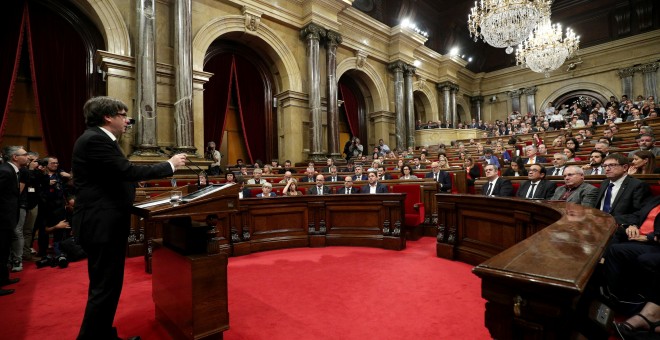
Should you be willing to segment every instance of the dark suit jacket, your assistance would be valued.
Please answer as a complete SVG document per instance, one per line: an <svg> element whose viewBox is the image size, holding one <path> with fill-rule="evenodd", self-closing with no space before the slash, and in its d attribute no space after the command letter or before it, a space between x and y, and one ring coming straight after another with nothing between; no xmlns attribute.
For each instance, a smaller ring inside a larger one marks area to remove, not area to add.
<svg viewBox="0 0 660 340"><path fill-rule="evenodd" d="M13 230L15 229L18 223L19 211L19 195L18 182L14 168L7 162L0 164L0 229Z"/></svg>
<svg viewBox="0 0 660 340"><path fill-rule="evenodd" d="M441 191L451 191L451 186L452 188L450 175L448 172L444 171L440 170L442 171L439 171L439 180L437 177L436 180L437 182L442 184ZM425 175L425 178L435 178L435 174L432 172L430 172ZM478 167L472 167L477 169L478 172Z"/></svg>
<svg viewBox="0 0 660 340"><path fill-rule="evenodd" d="M247 198L251 197L251 192L250 188L244 187L242 190L243 194L243 198Z"/></svg>
<svg viewBox="0 0 660 340"><path fill-rule="evenodd" d="M546 176L554 176L554 173L556 169L560 169L553 166L554 167L551 167L547 168L546 173L547 171ZM563 172L566 168L564 165L563 169L558 176L563 176Z"/></svg>
<svg viewBox="0 0 660 340"><path fill-rule="evenodd" d="M513 187L511 181L502 177L498 177L492 192L492 196L504 197L508 197L513 196ZM487 195L489 183L488 182L483 185L482 190L482 195Z"/></svg>
<svg viewBox="0 0 660 340"><path fill-rule="evenodd" d="M359 180L366 180L364 181L368 180L368 175L362 174L360 178L357 177L357 175L353 175L352 178L354 181Z"/></svg>
<svg viewBox="0 0 660 340"><path fill-rule="evenodd" d="M387 186L377 182L376 193L388 193L388 191ZM369 184L365 185L360 188L360 193L370 194L370 189Z"/></svg>
<svg viewBox="0 0 660 340"><path fill-rule="evenodd" d="M86 130L77 140L73 149L72 172L75 173L74 182L77 194L72 222L74 233L83 245L125 241L128 237L130 225L130 210L133 204L135 195L135 182L140 181L171 176L173 171L169 161L153 165L133 165L124 155L118 144L113 142L111 138L98 127L93 127Z"/></svg>
<svg viewBox="0 0 660 340"><path fill-rule="evenodd" d="M344 187L340 187L342 188L338 189L337 194L346 194L346 188ZM351 189L351 193L353 194L361 192L360 191L360 189L355 187L352 187Z"/></svg>
<svg viewBox="0 0 660 340"><path fill-rule="evenodd" d="M337 177L336 181L339 182L343 181L345 177L345 176L338 175L335 177ZM325 179L326 182L332 182L332 176L327 176Z"/></svg>
<svg viewBox="0 0 660 340"><path fill-rule="evenodd" d="M648 184L631 176L626 176L611 205L610 214L614 216L626 214L631 214L642 209L645 202L651 195ZM604 197L611 180L607 179L601 182L595 208L600 209L602 201Z"/></svg>
<svg viewBox="0 0 660 340"><path fill-rule="evenodd" d="M410 167L414 170L421 170L426 169L425 165L421 164L420 163L419 167L413 166Z"/></svg>
<svg viewBox="0 0 660 340"><path fill-rule="evenodd" d="M383 179L383 176L379 176L379 180L391 180L392 178L391 174L385 173Z"/></svg>
<svg viewBox="0 0 660 340"><path fill-rule="evenodd" d="M318 195L318 188L316 185L311 187L307 190L307 195ZM323 194L326 195L330 194L330 187L324 185L322 188Z"/></svg>
<svg viewBox="0 0 660 340"><path fill-rule="evenodd" d="M271 192L269 196L270 197L277 197L277 194L273 192ZM264 193L260 193L256 195L257 198L261 198L264 197L263 194Z"/></svg>
<svg viewBox="0 0 660 340"><path fill-rule="evenodd" d="M303 177L300 181L301 182L314 182L317 180L314 178L310 178L306 176L307 177Z"/></svg>
<svg viewBox="0 0 660 340"><path fill-rule="evenodd" d="M535 189L533 199L550 199L554 195L556 188L556 184L553 182L545 180L541 180L537 183L537 187ZM522 183L519 188L516 195L518 197L526 198L528 192L532 182L528 180Z"/></svg>

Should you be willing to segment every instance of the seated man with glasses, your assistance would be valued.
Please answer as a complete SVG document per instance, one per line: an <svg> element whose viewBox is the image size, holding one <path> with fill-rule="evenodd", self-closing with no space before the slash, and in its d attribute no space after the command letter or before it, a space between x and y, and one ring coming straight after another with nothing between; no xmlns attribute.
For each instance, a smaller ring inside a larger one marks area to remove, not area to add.
<svg viewBox="0 0 660 340"><path fill-rule="evenodd" d="M622 154L614 153L608 156L603 160L602 167L604 168L606 179L601 183L597 198L597 204L595 207L614 216L633 213L640 210L651 195L648 184L638 179L628 175L629 159Z"/></svg>
<svg viewBox="0 0 660 340"><path fill-rule="evenodd" d="M545 180L546 168L538 164L533 164L528 171L528 176L529 180L522 183L517 193L517 197L532 199L549 199L554 195L556 188L555 182Z"/></svg>
<svg viewBox="0 0 660 340"><path fill-rule="evenodd" d="M448 172L440 170L440 166L438 162L432 162L431 167L432 171L426 174L424 178L434 178L436 182L437 182L439 186L439 190L443 192L447 192L451 191L452 185L450 176Z"/></svg>
<svg viewBox="0 0 660 340"><path fill-rule="evenodd" d="M565 185L557 188L551 200L559 200L578 204L589 207L595 207L598 193L598 189L592 185L584 182L584 170L577 166L567 166L564 171L563 174Z"/></svg>

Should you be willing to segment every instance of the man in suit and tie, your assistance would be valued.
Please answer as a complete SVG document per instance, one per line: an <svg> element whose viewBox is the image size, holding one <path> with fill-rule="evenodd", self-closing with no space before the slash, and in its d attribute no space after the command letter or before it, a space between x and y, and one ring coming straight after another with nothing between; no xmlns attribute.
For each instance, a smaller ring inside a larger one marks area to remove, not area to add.
<svg viewBox="0 0 660 340"><path fill-rule="evenodd" d="M416 156L413 159L413 167L412 165L413 170L420 170L425 169L425 166L420 163L420 158Z"/></svg>
<svg viewBox="0 0 660 340"><path fill-rule="evenodd" d="M246 180L242 178L240 179L239 179L237 183L240 185L239 192L239 199L242 199L251 197L251 192L250 188L246 187L245 188Z"/></svg>
<svg viewBox="0 0 660 340"><path fill-rule="evenodd" d="M440 171L440 167L438 162L432 162L431 165L432 172L427 173L424 178L434 178L436 182L437 182L439 186L439 190L443 192L448 192L452 189L450 174L445 171Z"/></svg>
<svg viewBox="0 0 660 340"><path fill-rule="evenodd" d="M636 178L627 175L629 164L628 158L621 154L613 153L603 159L603 166L606 178L601 184L598 195L596 207L614 216L634 213L642 208L645 202L650 196L650 190L648 184Z"/></svg>
<svg viewBox="0 0 660 340"><path fill-rule="evenodd" d="M543 157L537 155L537 150L536 146L532 145L529 145L525 147L526 157L528 158L524 159L525 164L529 164L546 163L546 159Z"/></svg>
<svg viewBox="0 0 660 340"><path fill-rule="evenodd" d="M376 172L370 171L368 174L368 184L363 186L360 190L361 193L369 194L386 193L388 192L387 186L384 185L378 182L378 177Z"/></svg>
<svg viewBox="0 0 660 340"><path fill-rule="evenodd" d="M609 145L611 145L615 142L623 141L621 137L616 137L615 138L614 133L611 128L606 128L603 132L603 136L609 143Z"/></svg>
<svg viewBox="0 0 660 340"><path fill-rule="evenodd" d="M549 199L553 196L556 189L555 183L550 181L545 180L546 170L544 167L538 164L533 164L528 171L528 176L529 180L522 183L517 192L517 197L532 199Z"/></svg>
<svg viewBox="0 0 660 340"><path fill-rule="evenodd" d="M563 176L563 173L566 167L566 164L568 159L566 155L562 153L554 153L552 162L554 166L547 170L547 175L550 176Z"/></svg>
<svg viewBox="0 0 660 340"><path fill-rule="evenodd" d="M391 180L392 178L392 176L386 172L384 166L380 165L379 165L377 169L377 173L379 181L380 180Z"/></svg>
<svg viewBox="0 0 660 340"><path fill-rule="evenodd" d="M344 179L344 186L337 191L337 194L353 194L358 193L360 192L359 188L357 188L353 187L353 181L351 177L352 176L346 176Z"/></svg>
<svg viewBox="0 0 660 340"><path fill-rule="evenodd" d="M363 174L363 169L361 165L359 165L355 167L355 175L352 177L354 181L360 181L367 180L368 178L368 176Z"/></svg>
<svg viewBox="0 0 660 340"><path fill-rule="evenodd" d="M604 153L598 150L593 150L590 154L589 163L582 167L585 175L605 175L605 170L602 166L602 162L605 157Z"/></svg>
<svg viewBox="0 0 660 340"><path fill-rule="evenodd" d="M329 195L330 193L330 187L324 185L325 180L323 175L321 174L320 174L316 176L316 185L309 188L308 193L308 195Z"/></svg>
<svg viewBox="0 0 660 340"><path fill-rule="evenodd" d="M551 200L560 200L578 204L589 207L595 207L598 193L598 189L592 185L584 182L584 172L579 166L568 166L564 171L564 179L565 185L557 188Z"/></svg>
<svg viewBox="0 0 660 340"><path fill-rule="evenodd" d="M302 182L314 182L315 180L315 171L313 167L308 167L306 170L306 177L303 178L299 181Z"/></svg>
<svg viewBox="0 0 660 340"><path fill-rule="evenodd" d="M267 182L265 180L261 179L263 171L259 168L257 168L253 170L253 178L248 180L247 183L248 184L255 184L259 185L265 183L263 182Z"/></svg>
<svg viewBox="0 0 660 340"><path fill-rule="evenodd" d="M636 152L642 150L646 150L652 152L656 157L660 155L660 148L654 146L655 140L654 136L649 133L644 133L639 136L637 140L638 145L639 149L628 152L628 158L632 158Z"/></svg>
<svg viewBox="0 0 660 340"><path fill-rule="evenodd" d="M498 176L498 166L491 164L485 166L484 170L488 183L482 187L482 194L488 196L508 197L513 196L513 187L510 180L503 178Z"/></svg>
<svg viewBox="0 0 660 340"><path fill-rule="evenodd" d="M136 181L172 176L177 167L185 165L186 154L175 154L168 161L152 165L134 165L126 158L117 141L126 130L130 122L127 113L128 107L121 101L108 97L96 97L87 101L83 108L85 120L88 128L77 140L73 149L72 171L75 175L74 182L77 194L77 198L72 219L74 233L88 256L89 287L87 304L78 339L117 339L117 330L112 326L123 283L124 264L127 240L130 227L130 210L134 202Z"/></svg>
<svg viewBox="0 0 660 340"><path fill-rule="evenodd" d="M19 170L28 164L28 154L22 146L6 146L2 152L4 163L0 164L0 198L0 288L12 284L19 282L18 278L9 279L9 269L7 265L9 257L12 239L19 220L19 198L20 194L19 185ZM0 289L0 296L8 295L13 293L14 289Z"/></svg>
<svg viewBox="0 0 660 340"><path fill-rule="evenodd" d="M330 166L329 171L330 174L327 178L326 176L326 181L331 182L336 182L341 181L341 179L337 172L337 168L335 165L331 165L333 166Z"/></svg>

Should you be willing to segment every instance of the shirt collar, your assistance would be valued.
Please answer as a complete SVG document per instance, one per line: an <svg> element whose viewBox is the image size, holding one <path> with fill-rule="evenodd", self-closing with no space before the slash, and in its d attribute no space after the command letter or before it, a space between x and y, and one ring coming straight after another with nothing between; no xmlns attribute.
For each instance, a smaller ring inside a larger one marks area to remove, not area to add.
<svg viewBox="0 0 660 340"><path fill-rule="evenodd" d="M624 175L622 177L615 181L613 181L615 182L609 181L615 185L615 186L620 187L625 179L626 179L627 175L627 174L624 173Z"/></svg>
<svg viewBox="0 0 660 340"><path fill-rule="evenodd" d="M19 168L12 162L6 162L10 165L11 165L14 170L14 172L18 173L19 172Z"/></svg>
<svg viewBox="0 0 660 340"><path fill-rule="evenodd" d="M102 127L99 127L100 129L110 137L113 142L117 140L116 136L115 136L108 130Z"/></svg>

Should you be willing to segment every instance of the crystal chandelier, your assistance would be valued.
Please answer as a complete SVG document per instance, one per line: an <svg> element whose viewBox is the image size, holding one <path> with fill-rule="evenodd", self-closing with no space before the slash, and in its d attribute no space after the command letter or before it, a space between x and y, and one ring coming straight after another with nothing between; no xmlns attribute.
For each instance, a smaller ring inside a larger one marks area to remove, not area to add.
<svg viewBox="0 0 660 340"><path fill-rule="evenodd" d="M474 36L475 43L481 36L484 41L492 46L499 48L506 48L506 53L511 54L513 51L513 46L520 44L523 40L527 38L541 18L549 16L552 0L481 0L479 5L475 0L475 6L471 9L471 13L468 17L468 24L470 32L470 37Z"/></svg>
<svg viewBox="0 0 660 340"><path fill-rule="evenodd" d="M516 52L517 65L527 66L533 71L539 73L544 73L547 78L550 72L557 69L564 63L566 59L574 55L579 47L579 37L569 28L566 29L566 35L564 38L561 25L557 24L552 25L549 17L545 17L541 22L529 36L529 38L520 44Z"/></svg>

